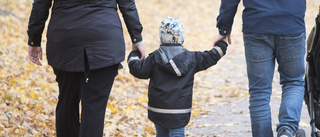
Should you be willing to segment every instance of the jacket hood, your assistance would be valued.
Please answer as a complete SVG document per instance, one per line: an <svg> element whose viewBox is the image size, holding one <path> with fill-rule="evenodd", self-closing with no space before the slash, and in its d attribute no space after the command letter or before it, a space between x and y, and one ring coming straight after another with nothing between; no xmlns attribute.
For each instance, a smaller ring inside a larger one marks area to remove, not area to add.
<svg viewBox="0 0 320 137"><path fill-rule="evenodd" d="M158 53L158 57L156 60L157 65L160 66L161 69L171 73L172 75L181 76L182 76L188 72L190 67L192 64L191 60L190 62L192 56L190 54L187 49L183 48L184 47L179 44L175 45L160 45L160 48L157 50L155 51Z"/></svg>

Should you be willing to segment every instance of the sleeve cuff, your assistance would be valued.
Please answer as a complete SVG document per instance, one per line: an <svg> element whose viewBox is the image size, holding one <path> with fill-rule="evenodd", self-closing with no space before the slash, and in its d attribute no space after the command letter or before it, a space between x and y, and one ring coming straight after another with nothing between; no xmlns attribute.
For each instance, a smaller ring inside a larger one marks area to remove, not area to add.
<svg viewBox="0 0 320 137"><path fill-rule="evenodd" d="M141 55L140 54L138 51L131 51L128 57L127 63L129 64L131 61L136 60L140 60Z"/></svg>
<svg viewBox="0 0 320 137"><path fill-rule="evenodd" d="M220 56L220 58L224 56L224 53L220 47L216 46L211 50L216 50L214 52L218 53Z"/></svg>
<svg viewBox="0 0 320 137"><path fill-rule="evenodd" d="M138 46L143 45L143 41L139 41L141 42L134 43L133 42L132 47L134 47Z"/></svg>
<svg viewBox="0 0 320 137"><path fill-rule="evenodd" d="M36 35L37 36L29 34L27 35L29 35L28 44L30 46L36 47L40 47L41 45L41 34L40 36Z"/></svg>
<svg viewBox="0 0 320 137"><path fill-rule="evenodd" d="M219 34L223 36L226 36L230 34L231 32L231 30L223 29L219 28Z"/></svg>
<svg viewBox="0 0 320 137"><path fill-rule="evenodd" d="M36 47L40 47L42 45L38 42L28 41L28 45L31 46Z"/></svg>

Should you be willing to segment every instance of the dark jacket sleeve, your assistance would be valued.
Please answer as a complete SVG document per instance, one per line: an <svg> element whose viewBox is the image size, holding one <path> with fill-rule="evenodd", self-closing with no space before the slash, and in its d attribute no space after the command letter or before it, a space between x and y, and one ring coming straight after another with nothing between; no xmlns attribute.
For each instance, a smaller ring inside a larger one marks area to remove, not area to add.
<svg viewBox="0 0 320 137"><path fill-rule="evenodd" d="M203 70L204 70L216 64L226 53L227 47L227 43L223 41L219 41L215 43L215 47L208 51L200 52L196 52L196 57L197 61L196 70L197 72Z"/></svg>
<svg viewBox="0 0 320 137"><path fill-rule="evenodd" d="M128 64L130 71L131 74L136 77L142 79L148 79L150 78L152 73L152 69L154 65L153 59L153 55L151 53L146 59L142 60L139 59L141 55L140 54L138 51L133 51L129 54L128 59Z"/></svg>
<svg viewBox="0 0 320 137"><path fill-rule="evenodd" d="M27 32L29 37L28 44L28 45L33 46L41 46L41 39L42 35L45 25L46 20L48 19L49 9L50 9L52 4L52 0L34 0L30 17L29 19L28 30Z"/></svg>
<svg viewBox="0 0 320 137"><path fill-rule="evenodd" d="M127 28L131 38L132 43L136 43L142 41L142 37L141 33L143 28L140 22L137 9L135 4L135 0L117 0L118 5L121 12Z"/></svg>
<svg viewBox="0 0 320 137"><path fill-rule="evenodd" d="M236 14L239 2L241 1L239 0L221 0L221 3L218 17L217 18L217 28L219 28L219 34L225 36L231 33L233 23L235 14Z"/></svg>

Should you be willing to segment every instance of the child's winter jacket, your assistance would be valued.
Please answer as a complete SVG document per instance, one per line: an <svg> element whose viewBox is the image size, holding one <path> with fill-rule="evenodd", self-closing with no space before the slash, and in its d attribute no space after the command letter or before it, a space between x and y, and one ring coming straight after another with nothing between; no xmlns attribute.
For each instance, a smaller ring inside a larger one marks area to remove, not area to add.
<svg viewBox="0 0 320 137"><path fill-rule="evenodd" d="M227 45L224 41L220 41L215 44L216 46L210 50L202 52L194 51L189 51L180 45L160 45L160 48L151 53L147 58L142 61L139 59L140 55L138 51L131 52L128 58L128 64L130 69L130 73L136 77L142 79L150 79L148 90L148 95L149 99L148 106L148 118L155 123L168 128L182 128L188 124L190 117L192 105L192 95L194 79L194 74L202 70L204 70L216 64L219 59L226 53Z"/></svg>

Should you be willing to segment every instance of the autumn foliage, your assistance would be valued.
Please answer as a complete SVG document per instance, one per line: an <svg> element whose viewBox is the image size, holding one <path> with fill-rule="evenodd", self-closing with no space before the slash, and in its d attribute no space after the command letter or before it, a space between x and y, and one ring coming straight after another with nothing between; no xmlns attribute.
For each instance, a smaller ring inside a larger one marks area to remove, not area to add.
<svg viewBox="0 0 320 137"><path fill-rule="evenodd" d="M26 32L30 13L33 0L0 0L0 137L23 136L55 136L55 109L58 97L58 89L52 69L47 63L45 51L46 34L44 31L42 42L42 46L44 53L41 67L32 64L27 58L27 36ZM143 33L144 45L147 54L158 48L159 42L159 34L158 29L161 19L166 16L179 17L185 27L185 41L184 46L190 50L206 50L212 48L212 43L218 31L215 26L216 22L216 18L219 12L220 0L203 0L199 1L191 0L136 0L136 2L141 22L144 27ZM233 31L233 46L227 51L227 55L215 66L207 70L196 75L195 78L192 118L186 130L187 136L196 136L200 134L190 132L190 128L197 127L206 128L206 125L200 126L196 125L192 122L196 118L204 118L209 117L208 113L212 111L207 107L219 104L224 98L237 97L248 97L246 76L244 62L243 58L238 58L238 56L244 57L243 55L241 27L241 10L239 10L236 16ZM130 75L127 68L120 70L116 78L108 103L105 120L104 136L149 136L156 135L153 124L147 117L147 104L148 100L147 96L148 80L139 80ZM308 8L306 16L307 30L311 28L320 3L315 0L309 0ZM124 31L128 54L131 49L131 41L124 25Z"/></svg>

